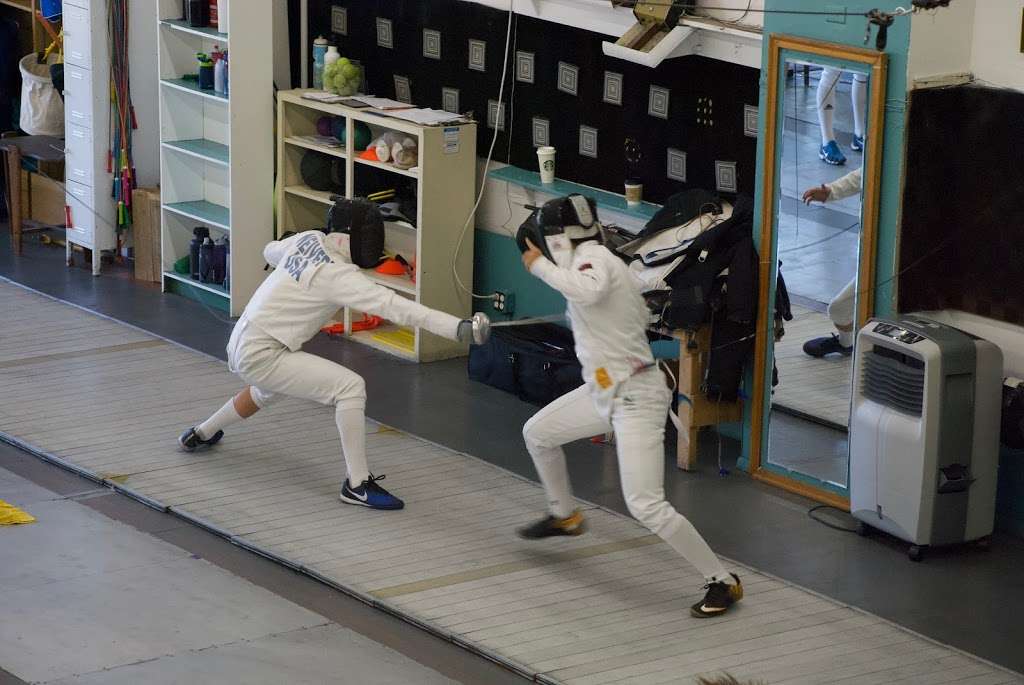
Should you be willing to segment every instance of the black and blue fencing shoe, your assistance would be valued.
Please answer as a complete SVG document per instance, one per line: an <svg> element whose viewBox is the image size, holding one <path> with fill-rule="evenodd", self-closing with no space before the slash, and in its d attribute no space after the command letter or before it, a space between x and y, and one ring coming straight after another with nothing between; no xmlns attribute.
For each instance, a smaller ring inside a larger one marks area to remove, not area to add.
<svg viewBox="0 0 1024 685"><path fill-rule="evenodd" d="M840 341L837 335L833 334L829 336L811 339L804 343L803 347L803 351L810 356L817 358L821 358L831 354L838 354L849 357L853 351L853 346L844 346Z"/></svg>
<svg viewBox="0 0 1024 685"><path fill-rule="evenodd" d="M207 440L201 439L198 433L196 427L191 427L184 432L178 439L179 445L184 452L192 452L201 447L211 447L220 441L224 434L223 431L217 431L212 437Z"/></svg>
<svg viewBox="0 0 1024 685"><path fill-rule="evenodd" d="M358 487L352 487L347 478L344 483L339 498L346 503L381 510L398 510L404 508L404 502L390 493L377 483L386 476L375 477L371 474L369 478L361 483Z"/></svg>

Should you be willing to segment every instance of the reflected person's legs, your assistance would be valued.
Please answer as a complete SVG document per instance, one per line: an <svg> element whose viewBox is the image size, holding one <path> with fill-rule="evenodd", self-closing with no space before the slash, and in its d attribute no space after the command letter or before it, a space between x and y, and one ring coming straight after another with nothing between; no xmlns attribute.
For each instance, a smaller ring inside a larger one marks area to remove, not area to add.
<svg viewBox="0 0 1024 685"><path fill-rule="evenodd" d="M803 347L804 352L812 357L819 358L832 354L840 354L847 357L852 353L854 340L855 300L857 280L855 276L830 302L828 306L828 314L838 333L808 340Z"/></svg>

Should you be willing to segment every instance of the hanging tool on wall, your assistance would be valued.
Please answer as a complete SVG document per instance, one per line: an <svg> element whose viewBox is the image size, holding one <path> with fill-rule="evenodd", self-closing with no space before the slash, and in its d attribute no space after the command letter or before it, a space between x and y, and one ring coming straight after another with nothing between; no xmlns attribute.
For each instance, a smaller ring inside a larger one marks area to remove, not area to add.
<svg viewBox="0 0 1024 685"><path fill-rule="evenodd" d="M876 8L869 11L866 16L868 20L865 33L864 43L867 44L870 38L871 28L873 25L878 27L875 44L876 49L880 51L885 49L887 42L887 37L888 27L892 25L897 15L892 13L884 12Z"/></svg>
<svg viewBox="0 0 1024 685"><path fill-rule="evenodd" d="M119 235L131 225L131 199L135 185L135 172L132 148L132 131L138 129L131 97L128 47L129 31L129 0L110 0L109 25L111 65L111 92L110 143L106 170L113 175L112 196L117 205L116 224Z"/></svg>
<svg viewBox="0 0 1024 685"><path fill-rule="evenodd" d="M611 0L612 7L631 7L637 24L623 35L617 43L630 49L646 51L669 31L677 25L684 12L694 8L695 0L674 0L670 2L638 2L634 0Z"/></svg>

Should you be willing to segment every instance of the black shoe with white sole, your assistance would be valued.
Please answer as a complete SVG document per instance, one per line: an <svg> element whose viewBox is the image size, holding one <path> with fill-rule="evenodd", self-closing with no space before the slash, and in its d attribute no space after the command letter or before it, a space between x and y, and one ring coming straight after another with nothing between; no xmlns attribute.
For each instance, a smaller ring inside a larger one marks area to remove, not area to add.
<svg viewBox="0 0 1024 685"><path fill-rule="evenodd" d="M831 336L815 338L804 343L803 347L803 351L810 356L817 358L821 358L831 354L839 354L843 356L850 356L853 350L853 346L844 346L840 341L838 335L832 334Z"/></svg>
<svg viewBox="0 0 1024 685"><path fill-rule="evenodd" d="M195 427L191 427L184 432L178 439L179 445L184 452L193 452L202 447L211 447L220 441L224 434L223 431L217 431L212 437L207 440L202 439L199 435Z"/></svg>
<svg viewBox="0 0 1024 685"><path fill-rule="evenodd" d="M743 588L739 578L736 574L732 573L731 575L735 582L731 584L722 581L710 583L706 586L707 592L703 600L691 606L691 614L698 618L709 618L723 614L737 602L743 598Z"/></svg>
<svg viewBox="0 0 1024 685"><path fill-rule="evenodd" d="M391 494L376 482L383 480L385 476L376 477L371 474L369 478L361 483L358 487L352 487L348 479L344 482L340 497L343 502L354 505L383 510L398 510L404 508L404 502Z"/></svg>

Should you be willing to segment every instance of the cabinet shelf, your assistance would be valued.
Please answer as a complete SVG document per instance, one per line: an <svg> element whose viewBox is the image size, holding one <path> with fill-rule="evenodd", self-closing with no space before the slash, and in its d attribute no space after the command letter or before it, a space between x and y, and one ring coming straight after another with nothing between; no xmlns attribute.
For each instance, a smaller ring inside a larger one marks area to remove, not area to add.
<svg viewBox="0 0 1024 685"><path fill-rule="evenodd" d="M167 87L219 102L228 103L228 95L219 94L211 90L200 89L197 80L186 79L182 78L176 78L172 79L161 79L161 84Z"/></svg>
<svg viewBox="0 0 1024 685"><path fill-rule="evenodd" d="M411 295L416 295L416 284L411 281L411 279L405 276L397 276L381 274L371 269L363 270L364 275L370 280L381 285L396 291Z"/></svg>
<svg viewBox="0 0 1024 685"><path fill-rule="evenodd" d="M301 197L328 205L333 205L334 201L330 198L343 193L338 193L331 191L323 191L315 190L305 185L291 185L284 188L285 192L289 194Z"/></svg>
<svg viewBox="0 0 1024 685"><path fill-rule="evenodd" d="M170 212L205 223L230 232L230 209L204 200L168 203L162 206Z"/></svg>
<svg viewBox="0 0 1024 685"><path fill-rule="evenodd" d="M297 147L300 147L343 159L347 157L347 150L343 147L331 147L314 143L294 137L289 137L284 139L285 144Z"/></svg>
<svg viewBox="0 0 1024 685"><path fill-rule="evenodd" d="M177 19L165 19L160 21L161 25L173 30L198 36L211 39L215 39L226 44L229 42L229 35L218 31L210 27L193 27L183 20Z"/></svg>
<svg viewBox="0 0 1024 685"><path fill-rule="evenodd" d="M215 164L228 165L230 161L230 151L227 145L204 139L191 139L176 141L165 141L162 145L166 148Z"/></svg>
<svg viewBox="0 0 1024 685"><path fill-rule="evenodd" d="M358 156L353 160L358 164L374 167L398 174L414 178L419 178L419 171L417 166L410 169L403 169L388 163L364 159Z"/></svg>
<svg viewBox="0 0 1024 685"><path fill-rule="evenodd" d="M169 278L176 281L183 283L195 288L216 294L225 297L230 297L230 292L220 285L209 283L204 283L194 279L189 276L183 275L172 271L168 271L163 274L165 278Z"/></svg>

